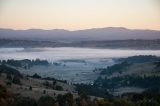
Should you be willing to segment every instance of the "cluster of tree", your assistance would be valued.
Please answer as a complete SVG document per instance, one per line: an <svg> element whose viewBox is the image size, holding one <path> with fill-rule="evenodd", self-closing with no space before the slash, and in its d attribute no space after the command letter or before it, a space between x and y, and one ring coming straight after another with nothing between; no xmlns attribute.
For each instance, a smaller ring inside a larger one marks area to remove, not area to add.
<svg viewBox="0 0 160 106"><path fill-rule="evenodd" d="M30 77L40 79L42 77L36 73Z"/></svg>
<svg viewBox="0 0 160 106"><path fill-rule="evenodd" d="M11 86L13 82L15 84L21 85L20 77L16 76L18 75L7 74L6 76L6 80L7 79L9 80L5 83L10 86Z"/></svg>
<svg viewBox="0 0 160 106"><path fill-rule="evenodd" d="M42 84L47 88L49 88L62 91L64 90L62 86L57 85L57 81L59 81L60 83L60 81L54 78L47 77L43 78L39 75L36 73L33 75L28 77L30 77L38 79L43 79L46 81ZM61 81L63 84L63 82L66 83L65 81Z"/></svg>
<svg viewBox="0 0 160 106"><path fill-rule="evenodd" d="M151 55L141 55L137 56L133 56L126 58L121 58L117 60L122 62L125 61L129 63L139 63L152 62L159 61L160 59L160 57L155 56Z"/></svg>
<svg viewBox="0 0 160 106"><path fill-rule="evenodd" d="M119 77L115 77L108 79L109 78L104 78L104 79L100 77L96 80L95 80L93 85L89 84L88 85L86 84L74 84L76 85L76 89L78 92L79 93L85 92L88 95L103 97L107 97L111 98L113 97L112 92L114 92L114 89L122 87L138 87L146 89L156 89L154 88L160 89L160 76L139 76L131 75L133 76L126 75L128 76Z"/></svg>
<svg viewBox="0 0 160 106"><path fill-rule="evenodd" d="M44 77L46 78L41 78L45 80L56 81L64 83L68 83L67 82L66 80L59 80L54 78L48 77Z"/></svg>
<svg viewBox="0 0 160 106"><path fill-rule="evenodd" d="M116 64L112 66L109 66L106 68L101 69L101 73L99 74L104 75L104 74L107 75L112 75L112 73L119 72L117 73L121 73L127 70L125 69L132 64L129 64L129 63L125 61L126 62L119 63L121 64Z"/></svg>
<svg viewBox="0 0 160 106"><path fill-rule="evenodd" d="M128 75L119 77L108 78L110 79L106 78L99 78L95 81L94 86L107 88L109 89L113 88L117 88L126 86L133 87L149 88L160 88L160 76L154 76L156 75L148 76L143 75L145 76L131 75Z"/></svg>
<svg viewBox="0 0 160 106"><path fill-rule="evenodd" d="M6 65L0 65L0 73L4 73L14 75L19 77L22 78L22 76L19 71L13 68Z"/></svg>
<svg viewBox="0 0 160 106"><path fill-rule="evenodd" d="M38 79L42 79L47 80L42 84L45 86L47 87L45 88L49 88L62 91L64 90L63 87L56 84L57 82L58 81L58 82L67 83L67 81L65 80L56 80L58 79L47 77L43 78L39 75L36 73L34 75L30 76L30 77ZM51 84L51 82L52 82L52 83Z"/></svg>
<svg viewBox="0 0 160 106"><path fill-rule="evenodd" d="M119 63L112 66L110 66L106 68L98 69L101 71L100 76L95 80L93 85L78 84L76 85L77 87L78 92L85 91L87 94L92 95L104 97L112 97L109 92L114 92L114 89L122 87L138 87L147 89L148 88L154 89L155 88L160 88L160 76L156 75L143 76L138 74L133 75L129 75L113 77L107 78L108 77L106 76L110 76L114 73L118 73L121 74L127 71L128 67L135 63L138 64L148 62L154 63L155 67L152 71L156 70L156 71L160 69L160 61L159 63L160 57L152 56L153 55L148 55L144 56L140 55L138 56L134 56L126 58L122 58L117 61L121 63ZM105 75L106 77L104 77ZM98 94L97 92L98 90Z"/></svg>
<svg viewBox="0 0 160 106"><path fill-rule="evenodd" d="M82 94L84 94L93 96L102 97L107 97L111 98L114 96L110 94L109 93L105 88L99 87L92 85L88 84L90 85L84 84L75 84L76 88L76 92L77 90L79 95Z"/></svg>
<svg viewBox="0 0 160 106"><path fill-rule="evenodd" d="M35 60L23 59L25 60L18 60L11 59L7 60L4 60L0 61L0 64L7 65L5 64L17 67L21 67L27 69L28 69L33 66L36 65L42 65L46 66L49 65L48 61L44 60L37 59Z"/></svg>
<svg viewBox="0 0 160 106"><path fill-rule="evenodd" d="M160 67L160 61L158 61L154 63L156 65L155 69L159 69Z"/></svg>
<svg viewBox="0 0 160 106"><path fill-rule="evenodd" d="M0 105L3 106L12 106L14 102L14 99L11 93L7 91L7 90L4 86L0 85Z"/></svg>
<svg viewBox="0 0 160 106"><path fill-rule="evenodd" d="M11 94L13 93L9 93L6 88L1 85L0 86L0 105L5 106L77 106L76 101L73 97L74 96L70 93L67 93L63 95L60 94L55 98L52 97L47 95L45 96L40 97L38 100L32 99L34 98L24 97L13 95Z"/></svg>
<svg viewBox="0 0 160 106"><path fill-rule="evenodd" d="M47 87L45 88L49 88L57 90L62 91L64 90L62 86L55 84L58 82L56 80L52 81L52 83L46 80L43 84L45 84L43 85Z"/></svg>
<svg viewBox="0 0 160 106"><path fill-rule="evenodd" d="M23 78L23 77L18 70L15 69L5 65L0 65L0 73L6 73L6 79L8 79L7 85L11 85L12 83L17 84L21 85L19 84L21 84L20 79Z"/></svg>
<svg viewBox="0 0 160 106"><path fill-rule="evenodd" d="M54 98L48 95L40 97L38 100L33 99L35 98L26 97L16 96L6 90L6 88L0 85L0 105L5 106L159 106L160 104L160 91L158 90L156 90L146 91L140 94L133 93L127 94L122 95L121 97L107 98L102 99L94 98L92 99L83 93L79 95L80 96L76 98L75 99L71 93L67 93L63 95L59 94L58 96Z"/></svg>

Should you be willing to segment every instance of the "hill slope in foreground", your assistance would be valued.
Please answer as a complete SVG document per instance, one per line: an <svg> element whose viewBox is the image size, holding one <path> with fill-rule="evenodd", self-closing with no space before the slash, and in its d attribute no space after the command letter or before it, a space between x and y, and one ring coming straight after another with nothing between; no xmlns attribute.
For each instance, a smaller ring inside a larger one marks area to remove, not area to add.
<svg viewBox="0 0 160 106"><path fill-rule="evenodd" d="M153 56L133 56L135 57L123 58L116 60L120 63L115 64L115 65L100 69L92 70L95 71L100 71L99 79L95 80L93 84L85 85L87 84L75 84L73 85L69 84L65 81L57 80L53 78L42 78L37 74L30 76L22 74L17 70L15 64L9 64L6 62L2 61L0 67L0 104L3 106L23 106L21 105L28 106L109 106L148 106L146 105L156 106L160 105L160 90L159 92L160 85L159 80L160 82L160 58ZM142 91L136 90L138 89L142 89ZM22 62L25 64L25 61Z"/></svg>

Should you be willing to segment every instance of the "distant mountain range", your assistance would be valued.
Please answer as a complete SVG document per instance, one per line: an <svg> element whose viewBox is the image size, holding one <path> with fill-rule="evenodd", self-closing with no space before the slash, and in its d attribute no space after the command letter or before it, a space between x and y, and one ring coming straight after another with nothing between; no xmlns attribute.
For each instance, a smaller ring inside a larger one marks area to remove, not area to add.
<svg viewBox="0 0 160 106"><path fill-rule="evenodd" d="M97 28L82 30L70 31L62 29L45 30L41 29L35 29L21 30L3 29L1 27L0 32L0 38L9 39L35 40L39 40L56 41L62 41L66 42L75 41L90 41L94 40L98 41L103 40L119 40L138 39L143 39L147 40L160 39L160 31L152 30L148 30L132 29L128 29L121 27L108 27L106 28Z"/></svg>

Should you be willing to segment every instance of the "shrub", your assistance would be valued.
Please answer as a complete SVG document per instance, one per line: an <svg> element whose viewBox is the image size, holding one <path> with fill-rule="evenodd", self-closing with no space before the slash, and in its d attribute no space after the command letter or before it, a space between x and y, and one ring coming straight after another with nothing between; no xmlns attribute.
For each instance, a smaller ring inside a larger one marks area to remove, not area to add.
<svg viewBox="0 0 160 106"><path fill-rule="evenodd" d="M48 96L44 96L40 97L40 99L38 101L38 106L54 106L55 105L55 101L52 97Z"/></svg>
<svg viewBox="0 0 160 106"><path fill-rule="evenodd" d="M31 77L36 78L41 78L41 76L36 73Z"/></svg>
<svg viewBox="0 0 160 106"><path fill-rule="evenodd" d="M17 101L16 102L16 106L37 106L37 104L35 100L31 98L27 97L20 97L16 99Z"/></svg>
<svg viewBox="0 0 160 106"><path fill-rule="evenodd" d="M32 86L31 87L30 85L29 90L32 91Z"/></svg>
<svg viewBox="0 0 160 106"><path fill-rule="evenodd" d="M20 85L21 84L20 79L19 77L15 75L13 78L12 82L15 84L19 84Z"/></svg>
<svg viewBox="0 0 160 106"><path fill-rule="evenodd" d="M60 86L56 86L55 89L58 90L62 91L63 89L64 88Z"/></svg>

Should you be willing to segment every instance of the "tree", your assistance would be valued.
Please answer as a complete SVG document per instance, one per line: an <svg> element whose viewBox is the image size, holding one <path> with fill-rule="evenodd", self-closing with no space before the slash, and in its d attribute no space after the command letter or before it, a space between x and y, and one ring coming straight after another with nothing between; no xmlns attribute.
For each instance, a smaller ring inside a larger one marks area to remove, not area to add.
<svg viewBox="0 0 160 106"><path fill-rule="evenodd" d="M55 101L52 97L48 96L44 96L40 97L40 99L38 101L38 106L55 106Z"/></svg>
<svg viewBox="0 0 160 106"><path fill-rule="evenodd" d="M6 79L9 79L7 80L12 81L12 77L11 74L7 74Z"/></svg>
<svg viewBox="0 0 160 106"><path fill-rule="evenodd" d="M58 102L60 106L65 106L65 101L66 101L63 95L59 94L58 94L57 98L57 102Z"/></svg>
<svg viewBox="0 0 160 106"><path fill-rule="evenodd" d="M46 94L46 90L43 90L43 94Z"/></svg>
<svg viewBox="0 0 160 106"><path fill-rule="evenodd" d="M53 88L56 84L56 80L55 80L52 82L53 86Z"/></svg>
<svg viewBox="0 0 160 106"><path fill-rule="evenodd" d="M66 95L65 93L65 98L69 106L73 106L74 100L73 99L73 95L71 93L67 93Z"/></svg>
<svg viewBox="0 0 160 106"><path fill-rule="evenodd" d="M29 90L32 91L32 86L31 87L30 85Z"/></svg>
<svg viewBox="0 0 160 106"><path fill-rule="evenodd" d="M13 94L12 96L11 93L9 93L5 87L1 85L0 86L0 106L13 106L14 103L13 99L14 100Z"/></svg>
<svg viewBox="0 0 160 106"><path fill-rule="evenodd" d="M20 85L21 84L20 79L16 74L13 78L12 82L15 84L19 84Z"/></svg>
<svg viewBox="0 0 160 106"><path fill-rule="evenodd" d="M48 86L50 85L48 81L45 81L44 84L46 87L50 87Z"/></svg>
<svg viewBox="0 0 160 106"><path fill-rule="evenodd" d="M20 97L15 100L18 100L14 103L16 103L16 106L37 106L37 104L35 100L31 98L27 97Z"/></svg>
<svg viewBox="0 0 160 106"><path fill-rule="evenodd" d="M7 80L6 85L11 87L12 84L9 80L8 82Z"/></svg>
<svg viewBox="0 0 160 106"><path fill-rule="evenodd" d="M92 106L98 106L98 102L97 98L94 98L93 101Z"/></svg>
<svg viewBox="0 0 160 106"><path fill-rule="evenodd" d="M35 78L39 78L38 79L42 77L36 73L31 77Z"/></svg>
<svg viewBox="0 0 160 106"><path fill-rule="evenodd" d="M81 102L81 106L88 106L88 102L84 99L82 99Z"/></svg>
<svg viewBox="0 0 160 106"><path fill-rule="evenodd" d="M56 86L55 89L58 90L62 91L63 89L64 88L60 86Z"/></svg>

